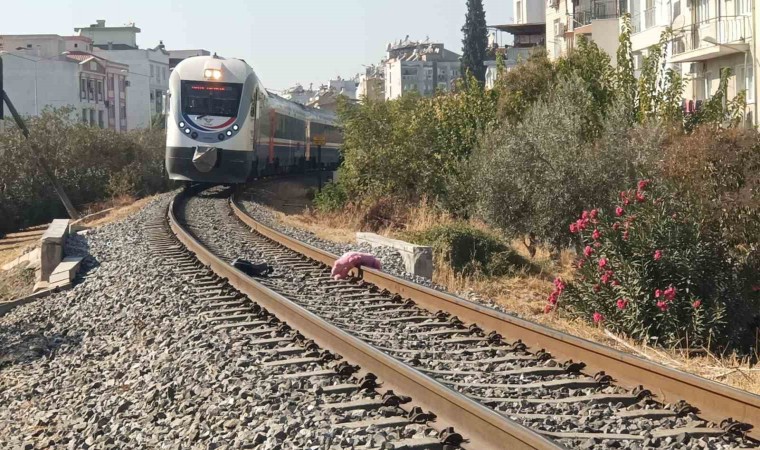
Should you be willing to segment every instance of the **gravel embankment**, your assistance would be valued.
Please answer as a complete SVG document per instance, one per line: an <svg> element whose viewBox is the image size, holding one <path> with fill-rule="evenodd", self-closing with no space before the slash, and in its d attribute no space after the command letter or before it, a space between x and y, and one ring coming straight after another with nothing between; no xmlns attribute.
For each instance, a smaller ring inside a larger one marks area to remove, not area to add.
<svg viewBox="0 0 760 450"><path fill-rule="evenodd" d="M392 430L336 430L333 422L369 419L373 413L364 411L337 412L321 410L317 405L321 402L313 379L277 379L278 370L257 364L263 357L235 331L215 332L193 307L198 301L186 279L167 270L162 258L150 252L144 227L164 213L169 196L165 195L132 217L69 240L68 253L90 253L85 262L85 280L66 292L17 308L0 319L0 448L165 448L169 449L256 448L264 449L346 447L410 437L430 431L426 426L410 426L400 432Z"/></svg>

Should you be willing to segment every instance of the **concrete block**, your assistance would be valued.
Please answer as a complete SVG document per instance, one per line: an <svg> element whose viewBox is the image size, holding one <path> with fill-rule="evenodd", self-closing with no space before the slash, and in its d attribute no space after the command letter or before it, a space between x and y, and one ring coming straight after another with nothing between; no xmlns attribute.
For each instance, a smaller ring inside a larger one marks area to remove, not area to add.
<svg viewBox="0 0 760 450"><path fill-rule="evenodd" d="M63 247L68 230L69 224L69 219L55 219L42 236L40 240L40 281L49 281L50 276L61 261L63 257Z"/></svg>
<svg viewBox="0 0 760 450"><path fill-rule="evenodd" d="M357 243L367 243L374 247L382 246L393 248L398 251L402 258L405 267L405 271L416 276L428 278L432 278L433 272L433 256L432 247L418 245L399 240L389 238L372 233L358 232L356 234Z"/></svg>
<svg viewBox="0 0 760 450"><path fill-rule="evenodd" d="M35 269L39 268L40 264L40 248L34 248L34 249L22 255L10 262L2 266L2 270L5 271L9 270L20 265L25 264L27 268Z"/></svg>
<svg viewBox="0 0 760 450"><path fill-rule="evenodd" d="M51 274L48 280L50 284L53 284L64 280L68 282L74 279L83 259L82 257L65 257L62 261L54 270Z"/></svg>

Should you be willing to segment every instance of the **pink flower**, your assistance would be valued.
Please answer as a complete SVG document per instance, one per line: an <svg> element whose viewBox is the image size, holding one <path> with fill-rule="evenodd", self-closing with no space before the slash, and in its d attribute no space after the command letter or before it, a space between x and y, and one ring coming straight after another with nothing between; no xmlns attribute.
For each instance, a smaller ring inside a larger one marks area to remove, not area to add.
<svg viewBox="0 0 760 450"><path fill-rule="evenodd" d="M642 191L646 189L646 187L650 184L650 180L640 180L639 182L638 180L637 186L638 190Z"/></svg>
<svg viewBox="0 0 760 450"><path fill-rule="evenodd" d="M587 221L585 221L582 219L578 219L576 222L576 229L579 231L584 230L586 227Z"/></svg>
<svg viewBox="0 0 760 450"><path fill-rule="evenodd" d="M664 312L665 311L669 308L668 303L664 301L658 301L657 304L656 304L659 309Z"/></svg>
<svg viewBox="0 0 760 450"><path fill-rule="evenodd" d="M621 191L620 194L620 198L622 199L626 199L628 195L627 191Z"/></svg>
<svg viewBox="0 0 760 450"><path fill-rule="evenodd" d="M623 240L628 241L629 237L629 232L627 229L625 232L624 230L623 237L622 235L623 239Z"/></svg>
<svg viewBox="0 0 760 450"><path fill-rule="evenodd" d="M577 268L579 268L579 269L583 267L585 263L585 259L581 258L580 260L579 258L576 264Z"/></svg>
<svg viewBox="0 0 760 450"><path fill-rule="evenodd" d="M547 300L548 302L549 303L553 305L557 303L558 301L558 293L556 292L552 292L549 296Z"/></svg>
<svg viewBox="0 0 760 450"><path fill-rule="evenodd" d="M660 289L656 289L654 293L655 297L656 298L660 298L661 294L662 296L662 291Z"/></svg>
<svg viewBox="0 0 760 450"><path fill-rule="evenodd" d="M600 278L600 279L603 284L607 284L611 280L613 275L614 275L614 272L610 270L607 270Z"/></svg>
<svg viewBox="0 0 760 450"><path fill-rule="evenodd" d="M613 286L617 286L621 283L617 280L612 280L611 285Z"/></svg>
<svg viewBox="0 0 760 450"><path fill-rule="evenodd" d="M753 285L751 288L752 291L755 292L756 292L760 291L760 285Z"/></svg>
<svg viewBox="0 0 760 450"><path fill-rule="evenodd" d="M602 287L598 284L595 284L593 287L594 292L599 292L601 288Z"/></svg>
<svg viewBox="0 0 760 450"><path fill-rule="evenodd" d="M624 206L628 206L630 204L630 200L627 198L626 197L623 201Z"/></svg>
<svg viewBox="0 0 760 450"><path fill-rule="evenodd" d="M617 231L620 227L620 223L619 222L615 222L613 225L613 230Z"/></svg>
<svg viewBox="0 0 760 450"><path fill-rule="evenodd" d="M545 304L544 313L546 314L550 313L553 309L553 306L551 304L547 304L546 306Z"/></svg>
<svg viewBox="0 0 760 450"><path fill-rule="evenodd" d="M593 246L595 247L593 248L599 248L601 247L601 243L597 241L598 242L594 242Z"/></svg>
<svg viewBox="0 0 760 450"><path fill-rule="evenodd" d="M658 250L655 251L653 257L655 261L659 261L662 257L662 251L658 249Z"/></svg>
<svg viewBox="0 0 760 450"><path fill-rule="evenodd" d="M637 202L641 203L645 201L646 200L643 194L643 192L639 191L637 191L635 197Z"/></svg>
<svg viewBox="0 0 760 450"><path fill-rule="evenodd" d="M701 300L698 299L693 302L692 306L696 309L700 308L702 303Z"/></svg>
<svg viewBox="0 0 760 450"><path fill-rule="evenodd" d="M608 262L609 261L605 258L601 258L598 263L598 264L600 268L604 268L607 266Z"/></svg>
<svg viewBox="0 0 760 450"><path fill-rule="evenodd" d="M618 309L623 310L627 307L628 301L621 298L616 301Z"/></svg>
<svg viewBox="0 0 760 450"><path fill-rule="evenodd" d="M598 215L598 210L596 209L592 209L594 210L591 210L589 215L591 219L596 219Z"/></svg>
<svg viewBox="0 0 760 450"><path fill-rule="evenodd" d="M598 324L604 320L604 316L600 313L599 312L595 312L593 315L593 319L594 323Z"/></svg>
<svg viewBox="0 0 760 450"><path fill-rule="evenodd" d="M676 293L676 289L672 286L669 287L663 291L663 297L668 301L672 302L675 298Z"/></svg>
<svg viewBox="0 0 760 450"><path fill-rule="evenodd" d="M585 210L584 210L581 215L581 219L588 219L589 215L589 212Z"/></svg>
<svg viewBox="0 0 760 450"><path fill-rule="evenodd" d="M594 229L593 234L592 232L592 237L595 241L596 240L600 239L601 235L601 234L598 229Z"/></svg>
<svg viewBox="0 0 760 450"><path fill-rule="evenodd" d="M569 226L569 229L572 234L574 234L578 231L575 223L571 223Z"/></svg>
<svg viewBox="0 0 760 450"><path fill-rule="evenodd" d="M583 252L585 257L590 257L594 252L593 248L589 247L591 246L587 246L584 248L584 252Z"/></svg>
<svg viewBox="0 0 760 450"><path fill-rule="evenodd" d="M623 207L619 206L615 209L616 216L621 217L624 213L625 211Z"/></svg>
<svg viewBox="0 0 760 450"><path fill-rule="evenodd" d="M554 285L557 291L561 292L560 293L564 290L566 286L562 279L558 277L554 279Z"/></svg>

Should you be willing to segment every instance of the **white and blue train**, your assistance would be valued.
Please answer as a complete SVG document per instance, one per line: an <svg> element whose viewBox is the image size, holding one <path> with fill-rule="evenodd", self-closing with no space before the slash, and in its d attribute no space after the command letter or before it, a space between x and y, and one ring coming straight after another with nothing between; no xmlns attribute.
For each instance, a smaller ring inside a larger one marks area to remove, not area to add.
<svg viewBox="0 0 760 450"><path fill-rule="evenodd" d="M165 163L170 178L174 180L220 184L239 184L260 176L304 171L310 169L333 169L338 166L342 139L334 114L295 103L266 91L251 67L243 60L222 58L214 56L201 56L185 59L174 68L169 81L169 109L167 117L167 141Z"/></svg>

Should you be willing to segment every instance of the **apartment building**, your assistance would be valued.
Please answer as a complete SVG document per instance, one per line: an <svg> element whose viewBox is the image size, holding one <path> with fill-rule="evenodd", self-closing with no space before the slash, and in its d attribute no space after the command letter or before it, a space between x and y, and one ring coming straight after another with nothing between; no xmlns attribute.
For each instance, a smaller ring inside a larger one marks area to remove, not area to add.
<svg viewBox="0 0 760 450"><path fill-rule="evenodd" d="M366 99L372 101L384 100L385 96L384 90L385 86L385 78L384 67L382 63L381 65L372 65L365 67L365 72L359 75L357 98L360 100Z"/></svg>
<svg viewBox="0 0 760 450"><path fill-rule="evenodd" d="M123 72L126 77L126 85L130 98L127 109L127 121L129 129L149 127L153 116L163 114L166 94L168 90L169 68L170 64L169 53L161 42L154 48L143 49L138 47L136 36L141 30L133 24L115 27L107 26L105 20L97 20L95 24L75 29L81 37L92 39L94 54L108 60L128 65L129 69Z"/></svg>
<svg viewBox="0 0 760 450"><path fill-rule="evenodd" d="M579 35L583 35L593 42L610 55L612 64L616 64L616 53L620 31L621 17L628 12L628 0L549 0L546 10L546 42L548 57L553 60L567 55L574 47ZM523 0L527 1L544 1L542 0Z"/></svg>
<svg viewBox="0 0 760 450"><path fill-rule="evenodd" d="M92 54L92 41L87 37L50 35L0 35L0 48L3 52L5 88L21 115L38 115L46 106L74 108L76 117L86 124L123 131L127 130L125 75L129 67Z"/></svg>
<svg viewBox="0 0 760 450"><path fill-rule="evenodd" d="M449 91L453 88L455 80L459 79L461 68L460 55L445 49L443 44L426 41L412 41L407 38L394 44L389 43L387 47L387 56L384 63L385 93L385 100L395 99L410 91L415 91L424 96L432 96L436 90Z"/></svg>
<svg viewBox="0 0 760 450"><path fill-rule="evenodd" d="M634 1L640 9L637 32L631 37L636 43L633 51L646 54L646 45L667 26L673 28L673 38L670 44L668 63L672 66L680 69L686 81L684 96L687 110L698 108L703 101L710 98L718 88L722 69L729 68L732 72L728 85L728 97L732 98L743 91L746 97L745 120L747 124L758 125L757 102L758 82L756 74L760 64L758 60L758 4L753 0L675 0L669 5L662 6L647 0Z"/></svg>
<svg viewBox="0 0 760 450"><path fill-rule="evenodd" d="M513 5L513 24L493 25L489 27L493 31L489 37L489 59L485 62L486 68L486 87L490 89L494 86L498 73L496 61L497 54L501 56L504 62L506 70L509 70L523 60L527 59L535 47L544 47L546 43L546 6L544 0L514 0ZM499 32L507 33L512 36L512 44L500 46Z"/></svg>

